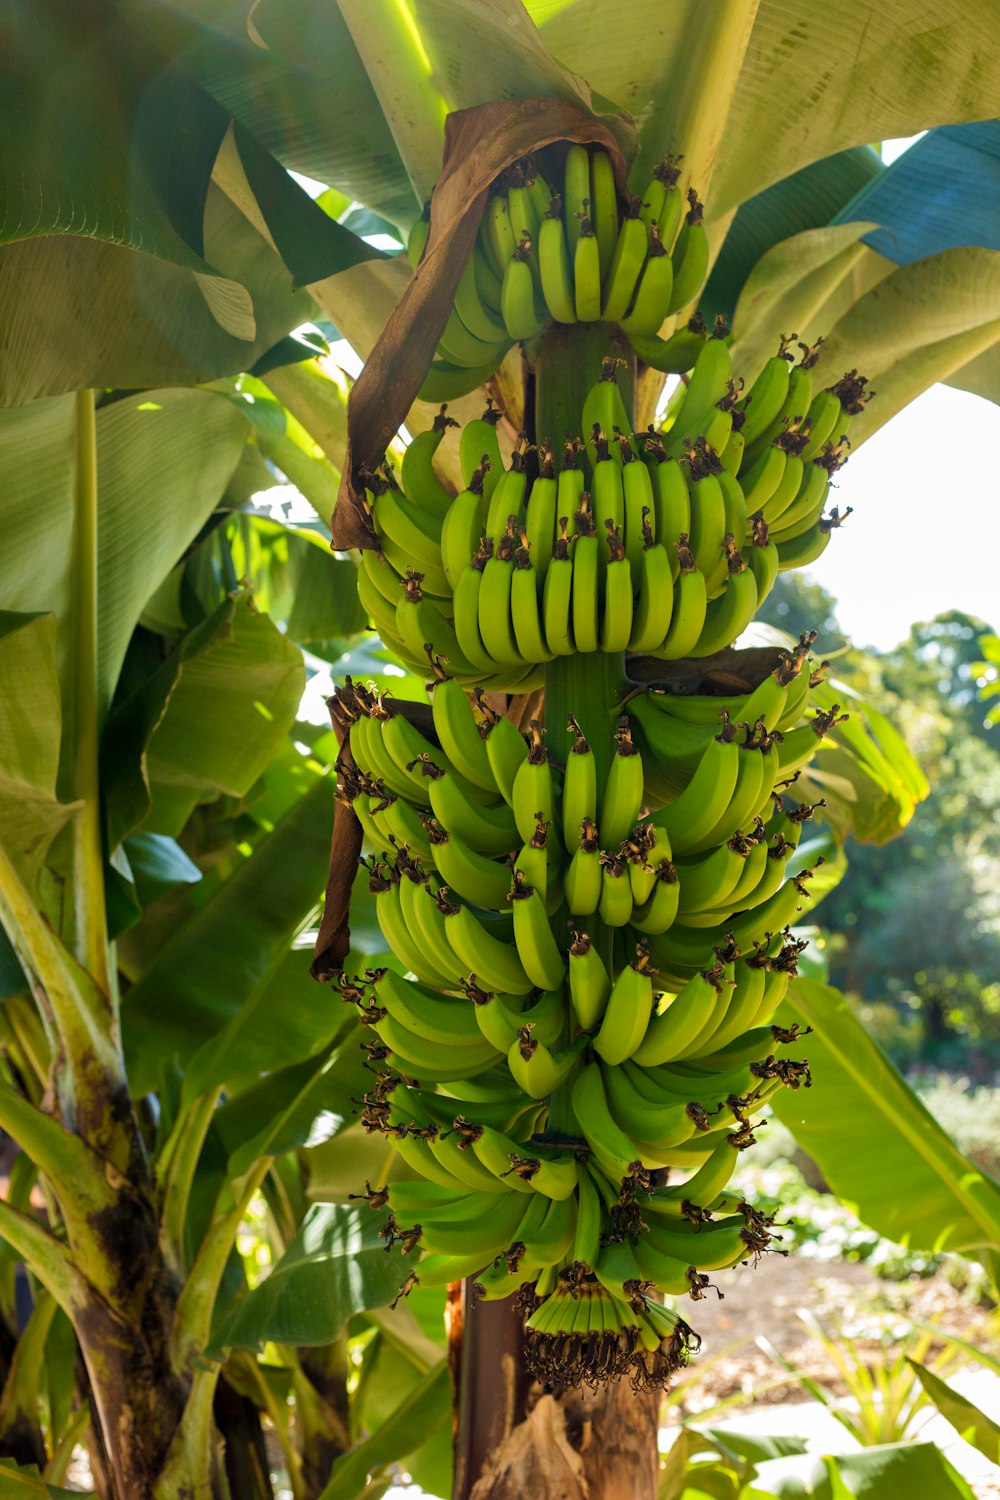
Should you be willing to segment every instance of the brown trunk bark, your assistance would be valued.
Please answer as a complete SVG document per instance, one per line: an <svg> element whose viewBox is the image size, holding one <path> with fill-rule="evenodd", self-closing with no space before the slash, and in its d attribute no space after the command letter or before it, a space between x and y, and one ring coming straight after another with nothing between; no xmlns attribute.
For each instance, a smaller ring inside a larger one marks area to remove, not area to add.
<svg viewBox="0 0 1000 1500"><path fill-rule="evenodd" d="M115 1500L139 1500L152 1492L184 1410L188 1384L177 1372L170 1357L170 1338L176 1307L177 1289L165 1268L159 1247L157 1210L138 1171L136 1181L122 1180L116 1204L90 1218L91 1242L74 1248L84 1276L89 1262L101 1261L106 1297L94 1290L73 1311L72 1319L89 1380L91 1398L104 1446L107 1494Z"/></svg>
<svg viewBox="0 0 1000 1500"><path fill-rule="evenodd" d="M656 1500L658 1477L656 1423L659 1400L657 1393L634 1394L624 1380L596 1392L575 1391L559 1399L541 1395L526 1417L488 1457L479 1477L469 1493L469 1500Z"/></svg>
<svg viewBox="0 0 1000 1500"><path fill-rule="evenodd" d="M456 1438L454 1500L655 1500L658 1483L657 1421L659 1393L634 1394L626 1381L611 1384L595 1393L579 1389L559 1398L541 1394L524 1371L521 1321L508 1302L472 1303L465 1291L456 1384L459 1411Z"/></svg>
<svg viewBox="0 0 1000 1500"><path fill-rule="evenodd" d="M150 1299L142 1326L129 1325L95 1299L75 1320L88 1373L106 1458L109 1500L140 1500L149 1495L162 1469L171 1440L183 1415L185 1388L169 1364L166 1351L167 1326L162 1316L165 1309L159 1299Z"/></svg>

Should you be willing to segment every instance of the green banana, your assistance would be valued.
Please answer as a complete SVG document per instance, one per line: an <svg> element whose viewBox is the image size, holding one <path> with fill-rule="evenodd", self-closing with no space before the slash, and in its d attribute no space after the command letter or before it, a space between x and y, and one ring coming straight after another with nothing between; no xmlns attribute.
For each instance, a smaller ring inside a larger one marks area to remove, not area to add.
<svg viewBox="0 0 1000 1500"><path fill-rule="evenodd" d="M542 295L550 313L557 322L567 324L576 322L575 292L563 220L561 198L557 196L551 200L546 214L541 223L538 236L538 259Z"/></svg>
<svg viewBox="0 0 1000 1500"><path fill-rule="evenodd" d="M601 277L599 244L592 227L590 218L586 214L580 219L574 254L574 292L576 316L579 321L599 321L601 317Z"/></svg>
<svg viewBox="0 0 1000 1500"><path fill-rule="evenodd" d="M540 314L536 301L536 275L534 267L535 260L531 239L522 238L507 262L504 273L501 294L501 309L504 323L511 340L525 340L533 338L545 325L545 318Z"/></svg>
<svg viewBox="0 0 1000 1500"><path fill-rule="evenodd" d="M649 338L657 335L667 317L673 290L673 263L661 237L658 225L654 222L650 226L648 258L640 276L630 310L619 320L622 328L631 338Z"/></svg>
<svg viewBox="0 0 1000 1500"><path fill-rule="evenodd" d="M602 278L608 276L615 252L619 230L617 191L612 163L607 153L597 149L590 158L590 213L598 243L600 266Z"/></svg>
<svg viewBox="0 0 1000 1500"><path fill-rule="evenodd" d="M611 262L606 272L603 301L597 315L605 321L614 322L622 318L631 304L638 280L645 263L648 237L648 228L640 216L641 201L633 197L626 205L625 213L618 231Z"/></svg>
<svg viewBox="0 0 1000 1500"><path fill-rule="evenodd" d="M578 1025L584 1031L591 1031L603 1017L612 986L606 967L587 933L575 931L568 952L569 985L571 1006Z"/></svg>
<svg viewBox="0 0 1000 1500"><path fill-rule="evenodd" d="M457 588L458 580L462 572L470 563L478 548L484 525L483 506L485 498L484 486L491 472L491 459L484 453L481 460L470 476L466 488L458 494L451 503L443 521L440 544L442 566L453 589Z"/></svg>
<svg viewBox="0 0 1000 1500"><path fill-rule="evenodd" d="M599 1029L592 1044L607 1065L616 1065L632 1055L647 1030L653 1006L653 989L648 950L643 943L638 943L635 959L620 971L612 987Z"/></svg>
<svg viewBox="0 0 1000 1500"><path fill-rule="evenodd" d="M672 253L674 273L672 292L667 312L676 312L687 307L699 293L707 275L709 260L709 245L703 222L703 207L694 188L689 188L686 194L689 208Z"/></svg>
<svg viewBox="0 0 1000 1500"><path fill-rule="evenodd" d="M468 974L483 980L491 991L517 995L530 993L534 985L526 973L515 950L489 932L467 907L462 907L445 919L449 940Z"/></svg>
<svg viewBox="0 0 1000 1500"><path fill-rule="evenodd" d="M442 516L451 504L452 496L437 477L433 465L433 459L448 428L459 425L446 415L446 402L435 417L431 427L416 435L407 446L402 459L401 470L402 488L408 499L423 508Z"/></svg>
<svg viewBox="0 0 1000 1500"><path fill-rule="evenodd" d="M628 715L619 715L615 735L615 751L601 800L598 826L601 847L609 850L617 848L634 827L643 801L643 765L642 758L632 739Z"/></svg>
<svg viewBox="0 0 1000 1500"><path fill-rule="evenodd" d="M525 972L535 985L544 990L554 990L559 988L565 976L566 965L557 945L547 917L544 900L539 892L525 882L519 870L514 870L514 887L511 893L515 945Z"/></svg>
<svg viewBox="0 0 1000 1500"><path fill-rule="evenodd" d="M573 854L565 874L565 892L568 909L575 916L591 915L598 911L603 891L603 872L596 825L588 819L584 819L581 825L579 845Z"/></svg>

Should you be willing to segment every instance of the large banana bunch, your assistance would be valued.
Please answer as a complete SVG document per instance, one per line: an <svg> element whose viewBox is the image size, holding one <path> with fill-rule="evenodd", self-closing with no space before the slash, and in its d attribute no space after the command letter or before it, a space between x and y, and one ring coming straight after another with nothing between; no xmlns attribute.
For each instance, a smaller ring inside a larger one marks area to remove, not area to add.
<svg viewBox="0 0 1000 1500"><path fill-rule="evenodd" d="M845 516L823 513L832 476L843 462L850 420L867 397L855 370L830 389L812 393L811 350L791 369L785 343L743 397L723 338L707 339L661 430L633 434L610 357L583 405L580 436L567 435L558 464L547 443L532 451L522 437L505 468L499 454L493 405L460 435L464 488L452 499L434 475L433 456L450 422L444 414L406 450L399 487L390 471L367 476L366 495L378 548L363 553L360 595L380 635L413 671L426 672L425 651L446 657L450 672L465 684L523 693L540 684L546 662L579 652L629 652L670 660L711 656L740 636L769 592L779 571L815 561Z"/></svg>
<svg viewBox="0 0 1000 1500"><path fill-rule="evenodd" d="M402 1252L401 1291L470 1277L484 1298L518 1298L530 1368L550 1390L627 1376L637 1388L662 1385L698 1344L688 1324L653 1295L704 1297L714 1270L754 1262L770 1247L775 1219L744 1204L729 1182L771 1094L811 1084L807 1061L786 1055L799 1033L776 1022L804 944L793 935L817 864L802 833L817 808L795 799L794 781L843 717L810 659L811 633L751 691L686 694L645 688L629 677L628 657L711 658L741 635L781 570L815 560L844 516L823 506L847 450L849 422L869 397L856 370L825 390L812 389L816 352L786 338L747 389L721 329L665 324L697 295L708 262L696 195L681 192L675 163L664 163L641 200L621 204L608 157L570 146L553 184L530 162L497 184L425 392L441 400L484 379L512 340L531 339L548 321L618 321L647 362L690 373L671 398L661 427L635 432L618 385L618 360L609 357L561 446L521 438L503 463L492 405L458 434L463 489L454 496L437 477L433 459L451 424L446 411L407 447L398 479L387 467L362 476L375 548L362 552L358 591L379 635L430 687L430 708L415 713L349 678L331 702L342 743L337 792L362 825L369 885L392 965L341 978L338 990L370 1030L371 1088L358 1103L363 1126L392 1140L397 1167L366 1193L388 1248ZM544 715L521 732L488 695L546 688ZM568 657L593 655L597 696Z"/></svg>
<svg viewBox="0 0 1000 1500"><path fill-rule="evenodd" d="M684 1322L649 1299L651 1291L702 1296L712 1270L754 1259L769 1246L767 1224L726 1190L740 1150L753 1142L753 1114L777 1087L809 1084L807 1064L778 1055L796 1036L771 1024L804 946L790 935L811 871L787 871L812 808L786 802L789 783L837 714L809 714L808 638L754 693L735 699L680 699L682 718L652 694L633 697L617 722L610 770L600 785L594 753L571 715L557 763L537 722L523 735L478 697L476 708L438 660L426 735L384 698L353 682L338 690L334 712L349 730L350 757L342 756L339 788L364 826L378 921L400 969L373 970L340 984L375 1036L368 1050L376 1081L362 1103L365 1128L385 1132L417 1179L371 1191L372 1205L387 1214L383 1234L413 1260L406 1284L430 1285L472 1275L486 1297L522 1296L533 1368L552 1387L628 1373L636 1384L661 1382L686 1355L693 1336ZM662 787L652 771L660 750L639 751L632 724L648 745L671 744L673 781Z"/></svg>
<svg viewBox="0 0 1000 1500"><path fill-rule="evenodd" d="M547 177L532 157L517 163L494 183L472 255L457 290L455 303L420 394L429 401L451 400L474 389L494 372L513 343L535 338L549 323L618 322L640 353L662 369L689 369L698 345L684 329L675 340L658 336L697 297L708 271L709 251L696 189L681 190L679 164L669 157L656 168L642 195L620 200L610 159L604 151L571 144L561 165L554 156ZM415 222L406 250L414 269L419 262L430 231L429 215Z"/></svg>

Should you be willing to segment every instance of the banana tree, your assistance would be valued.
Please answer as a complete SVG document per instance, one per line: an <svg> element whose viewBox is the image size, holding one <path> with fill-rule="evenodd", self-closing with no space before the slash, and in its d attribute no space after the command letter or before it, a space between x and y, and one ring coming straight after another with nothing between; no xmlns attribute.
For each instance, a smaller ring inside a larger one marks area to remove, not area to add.
<svg viewBox="0 0 1000 1500"><path fill-rule="evenodd" d="M953 2L939 19L933 54L915 4L875 17L861 4L816 12L795 28L777 3L719 7L507 4L284 6L260 0L247 20L224 5L85 3L70 15L54 3L11 25L3 250L9 301L0 348L9 505L0 659L14 707L3 732L6 1101L1 1122L24 1151L0 1217L3 1239L44 1289L23 1339L66 1341L67 1318L83 1352L79 1408L53 1373L46 1399L61 1441L13 1452L61 1478L73 1437L88 1425L100 1494L224 1494L268 1493L249 1431L263 1409L282 1438L295 1493L349 1494L408 1451L403 1433L441 1425L449 1399L440 1352L402 1315L373 1312L394 1294L369 1215L344 1207L307 1210L294 1150L306 1152L317 1199L324 1169L344 1182L336 1138L363 1083L344 1011L305 977L305 949L292 944L322 892L336 740L292 728L302 669L292 639L332 661L361 625L353 565L285 526L238 510L279 468L324 514L344 477L334 535L348 541L361 439L375 459L403 418L411 434L430 428L438 407L417 394L447 320L491 182L521 156L556 140L602 141L635 190L672 153L704 201L712 275L702 312L733 311L733 349L751 381L783 332L826 338L820 370L876 373L881 399L859 415L861 437L936 378L995 395L996 255L988 221L889 241L874 226L912 222L913 186L882 170L864 141L982 119L995 109L1000 63L981 5ZM493 1493L513 1493L533 1455L564 1453L566 1474L544 1466L545 1483L612 1489L616 1463L635 1494L653 1484L655 1401L637 1401L614 1395L542 1400L493 1466ZM467 1309L457 1490L464 1494L523 1412L523 1376L506 1404L482 1395L497 1336L519 1360L510 1327ZM840 743L824 790L879 813L880 838L907 819L921 788L886 726L870 720L875 740ZM505 413L504 450L544 400L549 421L578 398L551 377L568 350L525 364L519 341L489 384ZM293 331L311 318L342 332L369 362L359 393L349 455L342 388L305 363ZM250 1295L232 1247L258 1190L267 1200L281 1266ZM441 173L447 127L450 169L422 275L363 236L409 237ZM343 1328L367 1314L371 1398L345 1419ZM988 1187L962 1198L956 1243L996 1243L996 1209ZM651 338L632 367L638 408L654 416L667 360ZM394 1415L378 1385L378 1348L405 1359L410 1388ZM577 1453L563 1438L585 1420L618 1425L630 1441ZM9 1368L10 1412L32 1407L23 1358ZM350 923L368 960L383 952L364 924L355 889ZM437 474L460 486L460 454L444 445ZM937 134L946 181L964 136ZM472 392L449 411L478 418L486 395ZM316 204L288 170L331 185ZM247 576L284 635L239 591ZM285 1351L280 1370L253 1355L270 1340ZM903 1093L888 1114L916 1136ZM29 1206L36 1175L45 1201L44 1223ZM931 1166L942 1181L955 1164L938 1148ZM393 341L375 345L397 303ZM492 99L509 107L455 120Z"/></svg>

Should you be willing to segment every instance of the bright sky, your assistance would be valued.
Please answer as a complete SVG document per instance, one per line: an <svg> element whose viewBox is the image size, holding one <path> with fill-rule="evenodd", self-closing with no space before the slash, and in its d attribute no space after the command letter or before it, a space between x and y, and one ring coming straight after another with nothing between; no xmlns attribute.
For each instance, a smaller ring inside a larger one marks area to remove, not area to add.
<svg viewBox="0 0 1000 1500"><path fill-rule="evenodd" d="M957 607L1000 630L1000 483L986 456L1000 451L1000 406L946 386L935 386L896 416L853 455L839 477L836 504L854 506L854 514L832 538L820 561L805 574L820 583L838 600L838 617L845 632L857 645L888 649L906 637L912 624Z"/></svg>

